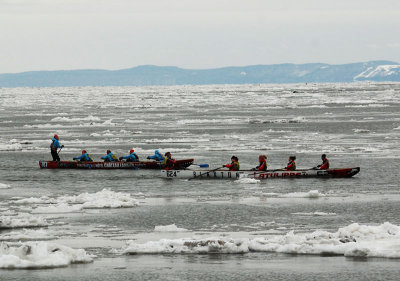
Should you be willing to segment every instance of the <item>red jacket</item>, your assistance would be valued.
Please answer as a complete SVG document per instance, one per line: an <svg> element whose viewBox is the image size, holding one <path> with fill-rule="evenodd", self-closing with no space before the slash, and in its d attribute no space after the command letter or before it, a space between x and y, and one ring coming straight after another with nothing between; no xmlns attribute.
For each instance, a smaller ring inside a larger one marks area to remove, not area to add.
<svg viewBox="0 0 400 281"><path fill-rule="evenodd" d="M258 168L258 171L266 171L267 169L267 165L266 160L263 160L257 168Z"/></svg>
<svg viewBox="0 0 400 281"><path fill-rule="evenodd" d="M320 167L321 170L324 170L329 169L329 160L326 158L325 158L321 166Z"/></svg>

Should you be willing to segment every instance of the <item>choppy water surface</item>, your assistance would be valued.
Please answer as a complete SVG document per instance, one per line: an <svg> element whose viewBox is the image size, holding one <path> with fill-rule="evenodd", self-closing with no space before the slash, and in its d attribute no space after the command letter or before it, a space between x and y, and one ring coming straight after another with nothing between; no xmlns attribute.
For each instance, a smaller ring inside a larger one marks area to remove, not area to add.
<svg viewBox="0 0 400 281"><path fill-rule="evenodd" d="M136 87L32 88L0 89L0 241L0 275L9 280L122 280L139 279L192 280L299 279L348 280L374 278L396 279L400 255L400 194L399 190L400 124L400 84L348 84ZM109 148L118 156L126 155L132 146L142 159L159 149L163 152L170 151L176 159L195 157L197 164L206 163L215 168L228 163L232 154L239 157L242 169L255 167L259 154L267 154L270 169L284 167L289 155L296 154L298 169L319 165L321 153L327 153L332 167L361 167L361 173L352 179L236 180L162 180L158 171L88 170L39 170L38 161L51 158L49 151L50 138L57 132L64 147L60 155L62 160L70 160L84 148L98 160ZM19 268L11 271L3 268Z"/></svg>

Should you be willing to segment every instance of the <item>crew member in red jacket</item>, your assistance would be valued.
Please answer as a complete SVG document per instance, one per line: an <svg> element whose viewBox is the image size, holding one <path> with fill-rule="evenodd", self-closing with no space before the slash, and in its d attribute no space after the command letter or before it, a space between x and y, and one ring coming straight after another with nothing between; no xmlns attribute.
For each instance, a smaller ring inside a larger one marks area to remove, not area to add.
<svg viewBox="0 0 400 281"><path fill-rule="evenodd" d="M296 161L296 156L290 156L289 159L289 161L285 169L285 170L289 170L292 171L296 170L296 166L295 159Z"/></svg>
<svg viewBox="0 0 400 281"><path fill-rule="evenodd" d="M238 171L240 168L239 161L238 157L234 156L232 156L231 159L231 164L227 164L222 166L228 168L229 168L230 171Z"/></svg>
<svg viewBox="0 0 400 281"><path fill-rule="evenodd" d="M321 170L325 170L329 169L329 161L326 157L326 154L322 154L321 157L322 162L323 160L322 164L317 166L317 168L319 168Z"/></svg>
<svg viewBox="0 0 400 281"><path fill-rule="evenodd" d="M259 166L257 166L255 170L260 171L267 171L267 162L266 164L267 156L265 155L260 155L259 158Z"/></svg>
<svg viewBox="0 0 400 281"><path fill-rule="evenodd" d="M166 152L168 153L165 153L165 157L163 163L163 167L164 165L165 170L169 170L173 169L176 163L176 160L172 158L172 156L170 152Z"/></svg>

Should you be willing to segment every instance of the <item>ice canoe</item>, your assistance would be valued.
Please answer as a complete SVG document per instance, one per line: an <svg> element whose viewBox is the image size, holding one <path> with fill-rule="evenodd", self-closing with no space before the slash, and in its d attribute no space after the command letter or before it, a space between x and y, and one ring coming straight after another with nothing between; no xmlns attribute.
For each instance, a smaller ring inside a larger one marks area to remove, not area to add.
<svg viewBox="0 0 400 281"><path fill-rule="evenodd" d="M60 161L59 163L55 161L44 161L40 160L39 163L40 168L55 169L164 169L162 162L158 161L152 161L130 162L122 162L124 161L116 162L89 162L67 161ZM178 170L187 168L193 163L194 159L184 159L182 160L176 160L176 165L175 163L174 169Z"/></svg>
<svg viewBox="0 0 400 281"><path fill-rule="evenodd" d="M353 168L341 168L324 170L312 169L306 169L293 171L277 170L271 170L263 172L247 170L236 171L218 170L161 170L162 177L166 178L197 179L237 179L241 177L245 177L259 179L277 179L300 178L349 178L359 173L361 167L355 167Z"/></svg>

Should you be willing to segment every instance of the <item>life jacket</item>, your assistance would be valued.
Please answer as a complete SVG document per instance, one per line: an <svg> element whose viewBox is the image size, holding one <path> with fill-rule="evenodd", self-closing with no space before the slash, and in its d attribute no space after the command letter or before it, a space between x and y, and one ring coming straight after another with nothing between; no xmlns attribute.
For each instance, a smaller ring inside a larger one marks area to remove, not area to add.
<svg viewBox="0 0 400 281"><path fill-rule="evenodd" d="M326 157L325 159L320 167L320 169L324 170L329 169L329 161Z"/></svg>
<svg viewBox="0 0 400 281"><path fill-rule="evenodd" d="M53 137L52 142L50 145L51 150L58 150L56 149L60 146L58 140L54 138Z"/></svg>
<svg viewBox="0 0 400 281"><path fill-rule="evenodd" d="M176 161L174 159L167 157L165 157L163 161L163 168L164 166L166 170L172 169L173 168Z"/></svg>
<svg viewBox="0 0 400 281"><path fill-rule="evenodd" d="M296 170L296 165L295 161L290 161L287 166L286 170L292 170L292 171Z"/></svg>
<svg viewBox="0 0 400 281"><path fill-rule="evenodd" d="M239 162L231 162L231 164L225 165L225 166L229 168L230 171L237 171L240 169L240 165Z"/></svg>
<svg viewBox="0 0 400 281"><path fill-rule="evenodd" d="M115 161L119 161L119 159L114 155L116 154L111 153L111 155L110 155L114 162Z"/></svg>
<svg viewBox="0 0 400 281"><path fill-rule="evenodd" d="M86 161L93 162L93 161L89 154L86 153L86 157L87 155L86 160Z"/></svg>
<svg viewBox="0 0 400 281"><path fill-rule="evenodd" d="M258 171L267 171L267 165L266 160L263 160L258 167L257 166Z"/></svg>

